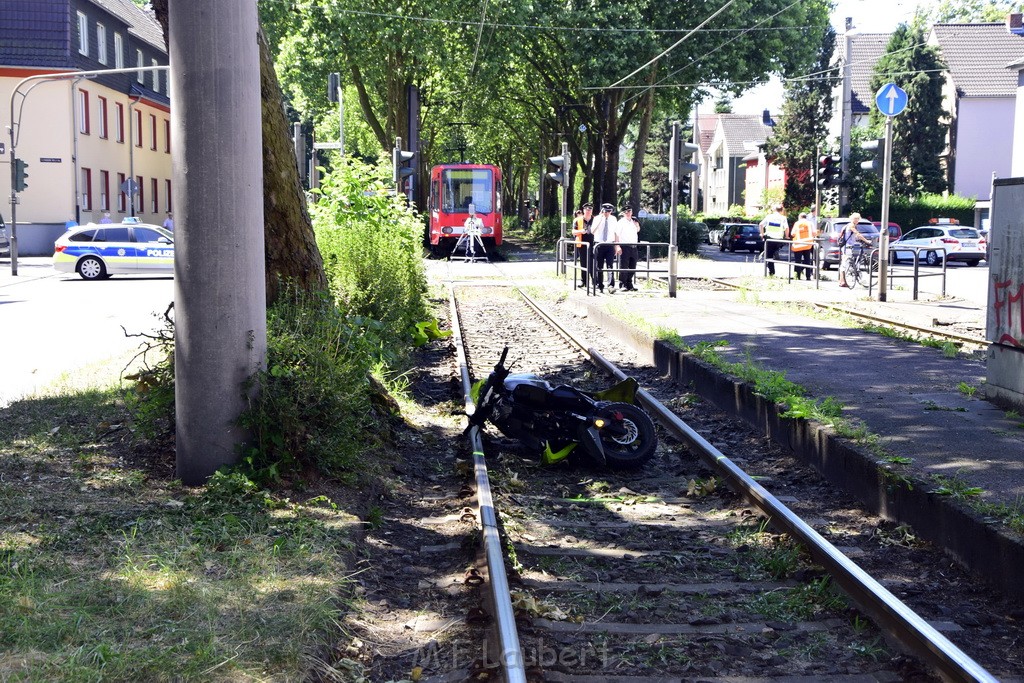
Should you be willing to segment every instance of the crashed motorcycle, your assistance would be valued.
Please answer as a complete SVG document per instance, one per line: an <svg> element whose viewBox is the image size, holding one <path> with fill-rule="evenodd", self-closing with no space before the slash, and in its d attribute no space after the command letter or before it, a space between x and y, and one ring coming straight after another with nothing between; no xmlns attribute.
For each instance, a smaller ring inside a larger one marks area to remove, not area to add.
<svg viewBox="0 0 1024 683"><path fill-rule="evenodd" d="M657 435L653 422L646 412L634 403L638 385L635 379L629 378L604 391L589 393L567 385L554 386L534 374L511 374L505 363L509 350L506 346L489 376L473 385L471 395L476 407L469 419L470 425L482 428L488 421L508 437L519 440L528 448L540 452L543 464L553 464L566 459L575 451L581 452L590 463L615 469L634 469L640 467L654 455L657 444Z"/></svg>

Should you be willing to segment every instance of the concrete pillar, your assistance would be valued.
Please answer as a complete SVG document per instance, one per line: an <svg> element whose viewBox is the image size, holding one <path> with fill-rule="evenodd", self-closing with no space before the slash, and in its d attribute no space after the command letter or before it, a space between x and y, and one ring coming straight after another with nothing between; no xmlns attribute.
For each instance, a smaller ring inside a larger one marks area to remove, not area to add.
<svg viewBox="0 0 1024 683"><path fill-rule="evenodd" d="M242 387L250 375L264 366L266 354L266 319L262 179L263 173L257 8L254 0L194 0L169 3L169 48L171 68L171 114L176 227L175 298L175 360L178 476L188 485L200 485L221 466L236 462L247 435L236 423L247 404Z"/></svg>

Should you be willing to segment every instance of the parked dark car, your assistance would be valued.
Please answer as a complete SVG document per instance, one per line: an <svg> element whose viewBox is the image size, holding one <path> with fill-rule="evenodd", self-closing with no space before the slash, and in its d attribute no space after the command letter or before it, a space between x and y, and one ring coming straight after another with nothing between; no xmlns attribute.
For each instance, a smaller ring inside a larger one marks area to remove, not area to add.
<svg viewBox="0 0 1024 683"><path fill-rule="evenodd" d="M755 224L748 224L730 223L722 225L723 232L719 243L720 251L734 252L738 250L748 250L752 253L762 252L764 248L764 242L761 236L759 227Z"/></svg>

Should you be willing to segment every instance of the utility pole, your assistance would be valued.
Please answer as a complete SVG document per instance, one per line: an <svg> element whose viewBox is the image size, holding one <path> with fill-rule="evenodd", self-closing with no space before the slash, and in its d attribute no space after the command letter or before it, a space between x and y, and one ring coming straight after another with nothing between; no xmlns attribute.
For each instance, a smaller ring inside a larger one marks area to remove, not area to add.
<svg viewBox="0 0 1024 683"><path fill-rule="evenodd" d="M841 147L840 151L841 161L841 178L848 178L851 139L852 119L852 60L851 56L853 23L852 18L847 17L845 21L842 95L841 104ZM838 190L838 210L840 216L849 214L849 187L845 184L840 184Z"/></svg>
<svg viewBox="0 0 1024 683"><path fill-rule="evenodd" d="M237 421L259 388L253 386L245 396L246 381L265 367L267 346L263 187L262 129L257 7L251 0L194 0L169 3L169 52L171 60L172 144L175 208L177 216L175 271L175 367L177 476L187 485L201 485L222 466L234 464L250 436ZM210 150L226 150L224 154L211 154Z"/></svg>

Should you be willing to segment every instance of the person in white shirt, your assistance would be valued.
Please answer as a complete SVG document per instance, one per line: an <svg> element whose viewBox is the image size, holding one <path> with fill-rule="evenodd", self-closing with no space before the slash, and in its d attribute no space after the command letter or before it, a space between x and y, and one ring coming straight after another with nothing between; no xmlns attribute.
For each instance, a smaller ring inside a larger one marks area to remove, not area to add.
<svg viewBox="0 0 1024 683"><path fill-rule="evenodd" d="M621 253L619 277L619 288L625 291L637 291L634 285L634 276L638 258L638 249L636 244L639 240L639 232L640 226L638 222L633 216L633 207L626 205L623 210L617 222Z"/></svg>
<svg viewBox="0 0 1024 683"><path fill-rule="evenodd" d="M595 257L591 262L594 268L592 280L599 292L604 292L604 269L613 267L615 256L620 253L619 240L617 228L617 221L614 215L614 206L608 202L601 205L601 214L593 220L592 227L595 244L601 245L595 247ZM614 273L611 273L608 284L610 291L614 291Z"/></svg>
<svg viewBox="0 0 1024 683"><path fill-rule="evenodd" d="M481 237L484 224L482 220L476 213L474 204L470 203L467 207L469 214L464 224L464 233L468 238L466 249L466 256L475 256L475 242L482 239Z"/></svg>
<svg viewBox="0 0 1024 683"><path fill-rule="evenodd" d="M172 217L172 213L168 212L162 226L169 231L173 232L174 228L174 223Z"/></svg>

